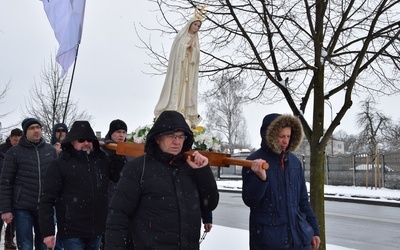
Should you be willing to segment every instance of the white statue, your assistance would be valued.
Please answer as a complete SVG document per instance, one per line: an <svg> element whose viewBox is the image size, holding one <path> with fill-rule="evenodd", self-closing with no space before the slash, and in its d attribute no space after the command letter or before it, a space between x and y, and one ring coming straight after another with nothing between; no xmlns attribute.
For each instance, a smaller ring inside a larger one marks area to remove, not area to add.
<svg viewBox="0 0 400 250"><path fill-rule="evenodd" d="M202 23L201 21L201 17L196 13L194 17L190 19L186 25L179 31L173 42L169 58L167 73L159 100L154 111L155 116L157 117L165 110L173 110L181 112L192 128L196 127L200 121L200 117L198 113L198 78L200 51L198 33Z"/></svg>

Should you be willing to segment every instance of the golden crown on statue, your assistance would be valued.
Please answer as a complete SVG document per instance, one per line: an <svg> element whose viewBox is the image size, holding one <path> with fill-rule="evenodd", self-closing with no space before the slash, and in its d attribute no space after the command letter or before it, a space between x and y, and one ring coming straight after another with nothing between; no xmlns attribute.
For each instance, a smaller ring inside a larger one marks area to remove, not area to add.
<svg viewBox="0 0 400 250"><path fill-rule="evenodd" d="M198 20L203 21L201 20L205 19L206 15L205 5L204 5L200 8L196 7L194 15L194 17Z"/></svg>

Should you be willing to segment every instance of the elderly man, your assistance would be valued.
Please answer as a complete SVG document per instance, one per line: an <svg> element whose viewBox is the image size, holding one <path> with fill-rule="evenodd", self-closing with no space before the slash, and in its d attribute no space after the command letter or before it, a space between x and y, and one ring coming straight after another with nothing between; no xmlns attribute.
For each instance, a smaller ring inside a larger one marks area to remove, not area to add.
<svg viewBox="0 0 400 250"><path fill-rule="evenodd" d="M208 159L196 151L188 158L184 158L184 152L189 151L193 143L193 134L183 116L175 111L163 111L148 134L145 146L145 155L136 158L126 164L123 170L116 192L112 198L108 214L105 249L111 250L124 249L125 240L131 226L133 234L133 239L136 249L199 249L199 243L201 224L201 211L211 211L217 207L219 196L215 180L208 164Z"/></svg>
<svg viewBox="0 0 400 250"><path fill-rule="evenodd" d="M41 231L39 227L37 206L40 199L44 177L51 161L57 157L56 151L53 146L46 142L42 137L42 127L40 121L34 118L27 118L22 122L23 134L17 145L10 148L7 152L4 161L0 181L0 208L2 215L2 220L8 223L15 221L17 245L18 249L46 249L42 241ZM34 230L35 238L33 235Z"/></svg>
<svg viewBox="0 0 400 250"><path fill-rule="evenodd" d="M100 150L99 142L88 121L75 121L65 139L61 142L62 152L60 157L54 161L50 166L43 185L43 190L39 207L39 221L45 243L48 248L54 248L55 244L54 212L53 207L56 209L57 225L57 239L61 241L65 250L99 250L101 237L105 230L108 202L107 196L108 184L109 179L118 180L120 169L113 169L111 165L108 157L104 152Z"/></svg>

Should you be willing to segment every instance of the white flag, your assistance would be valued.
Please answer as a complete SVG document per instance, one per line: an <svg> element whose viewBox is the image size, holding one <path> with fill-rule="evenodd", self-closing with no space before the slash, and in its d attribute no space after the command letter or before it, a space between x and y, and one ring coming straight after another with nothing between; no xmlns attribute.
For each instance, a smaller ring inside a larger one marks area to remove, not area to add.
<svg viewBox="0 0 400 250"><path fill-rule="evenodd" d="M62 66L62 77L66 74L69 68L73 63L75 59L79 45L81 40L86 0L42 0L46 14L53 29L59 44L59 48L56 57L56 61Z"/></svg>

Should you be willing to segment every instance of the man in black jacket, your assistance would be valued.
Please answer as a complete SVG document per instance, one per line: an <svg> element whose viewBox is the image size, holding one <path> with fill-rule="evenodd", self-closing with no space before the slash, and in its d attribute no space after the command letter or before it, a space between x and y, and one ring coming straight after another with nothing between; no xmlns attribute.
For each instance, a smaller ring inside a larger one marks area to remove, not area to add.
<svg viewBox="0 0 400 250"><path fill-rule="evenodd" d="M122 155L118 155L115 150L109 149L107 147L108 144L116 144L120 142L126 142L127 133L128 127L127 129L127 124L123 121L119 119L112 120L109 126L109 129L104 139L104 146L103 144L102 149L110 158L112 166L122 169L129 159L130 160L134 158ZM109 203L116 190L117 183L110 181L109 184L108 193ZM125 241L127 242L126 246L126 250L130 250L133 249L133 243L131 237ZM101 249L104 249L105 241L104 236L102 239L102 245Z"/></svg>
<svg viewBox="0 0 400 250"><path fill-rule="evenodd" d="M37 207L40 197L43 179L46 172L51 161L57 157L57 153L53 146L45 142L42 136L42 127L40 122L34 118L27 118L22 123L23 132L24 134L17 145L9 149L6 154L4 161L0 179L0 209L2 220L9 224L15 219L16 235L18 249L47 249L43 243L38 222L38 214ZM35 235L35 240L33 240L33 234L32 227Z"/></svg>
<svg viewBox="0 0 400 250"><path fill-rule="evenodd" d="M193 134L183 116L175 111L164 111L160 115L147 136L145 147L145 155L136 158L126 164L123 169L122 174L115 193L111 201L108 215L105 245L105 249L110 250L124 249L128 231L131 224L135 249L199 249L199 243L201 224L201 211L211 211L215 209L218 203L219 196L216 183L207 159L196 151L189 158L184 157L184 152L189 151L193 143Z"/></svg>
<svg viewBox="0 0 400 250"><path fill-rule="evenodd" d="M108 183L110 178L117 182L120 169L115 169L111 168L109 157L100 149L99 142L88 121L75 121L72 126L67 136L61 143L62 149L61 156L51 163L43 185L43 191L39 208L39 221L45 243L48 248L53 248L55 244L54 212L53 207L56 207L57 227L57 236L61 241L65 250L99 250L101 237L105 230L108 202Z"/></svg>
<svg viewBox="0 0 400 250"><path fill-rule="evenodd" d="M23 134L22 130L18 128L16 128L11 131L10 135L6 140L6 142L0 145L0 172L1 174L1 170L5 156L6 152L13 146L17 145L19 141ZM16 249L16 246L13 239L14 238L15 228L14 223L10 223L12 224L7 224L5 232L5 238L4 236L5 241L4 245L5 249ZM0 234L3 227L3 220L1 220L0 223Z"/></svg>

